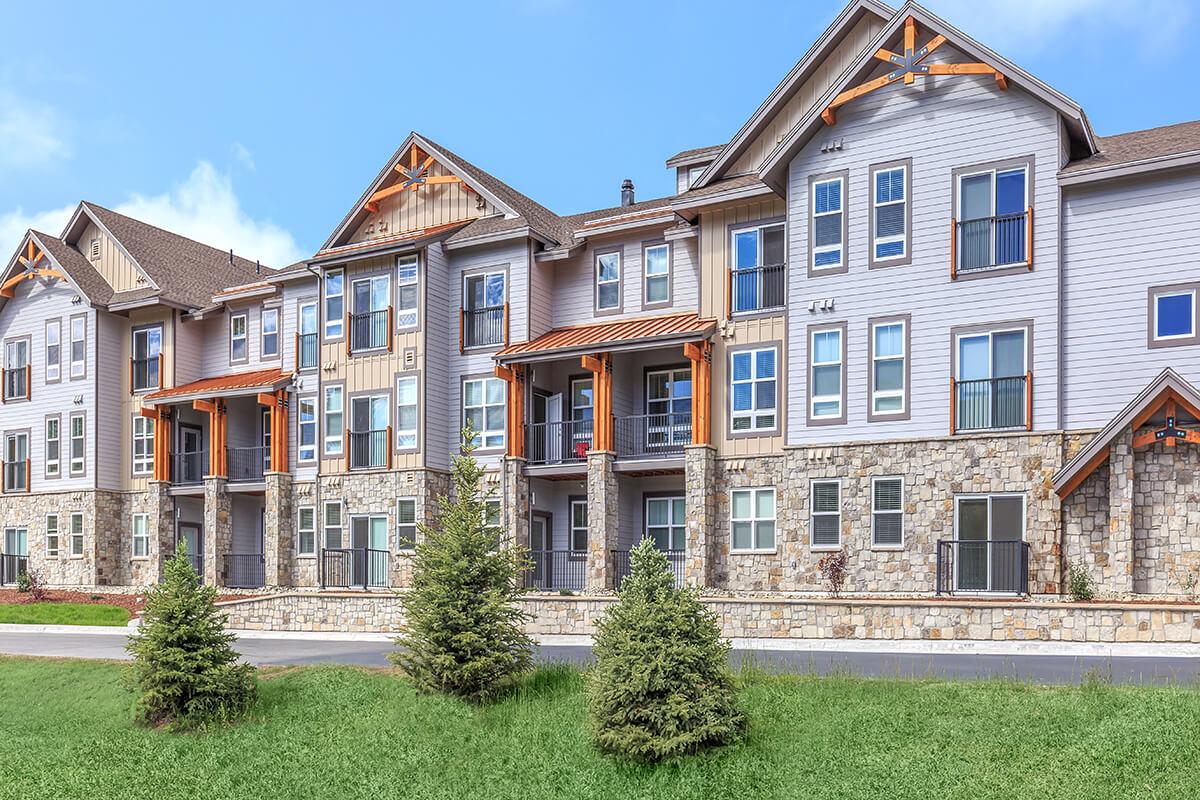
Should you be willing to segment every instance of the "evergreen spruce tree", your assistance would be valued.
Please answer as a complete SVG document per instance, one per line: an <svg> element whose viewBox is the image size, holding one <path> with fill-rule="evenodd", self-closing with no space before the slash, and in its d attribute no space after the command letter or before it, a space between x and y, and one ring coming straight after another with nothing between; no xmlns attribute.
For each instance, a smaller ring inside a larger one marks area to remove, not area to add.
<svg viewBox="0 0 1200 800"><path fill-rule="evenodd" d="M137 719L145 724L180 729L190 729L238 718L255 702L257 690L254 666L238 663L239 655L232 646L235 637L224 629L225 615L218 613L214 604L216 593L215 587L204 586L187 557L185 546L181 543L174 557L166 563L164 580L147 591L142 626L126 648L133 657L132 678L140 694L135 705Z"/></svg>
<svg viewBox="0 0 1200 800"><path fill-rule="evenodd" d="M598 624L593 649L596 662L587 679L594 743L605 753L639 762L656 762L693 753L734 740L745 728L745 718L736 703L735 690L727 661L729 645L721 636L715 615L701 603L694 588L676 588L666 556L646 538L631 552L631 573L625 580L618 599Z"/></svg>
<svg viewBox="0 0 1200 800"><path fill-rule="evenodd" d="M515 548L499 546L496 530L486 525L485 500L480 488L483 471L472 455L474 434L470 427L463 432L464 449L452 464L453 498L441 498L438 524L419 527L424 538L414 547L412 588L401 597L406 619L396 642L399 648L390 657L422 691L446 693L473 703L488 702L508 690L531 665L531 641L520 628L528 616L515 605L523 589L522 575L527 566L523 554Z"/></svg>

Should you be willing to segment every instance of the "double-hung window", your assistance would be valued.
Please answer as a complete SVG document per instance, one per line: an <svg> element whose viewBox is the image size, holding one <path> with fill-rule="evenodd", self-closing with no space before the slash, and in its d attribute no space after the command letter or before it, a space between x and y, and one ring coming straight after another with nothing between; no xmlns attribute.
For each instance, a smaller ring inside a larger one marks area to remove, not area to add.
<svg viewBox="0 0 1200 800"><path fill-rule="evenodd" d="M84 553L84 535L83 514L78 512L70 514L70 530L69 543L71 556L82 556Z"/></svg>
<svg viewBox="0 0 1200 800"><path fill-rule="evenodd" d="M344 425L343 386L329 386L325 388L323 409L324 421L323 451L326 456L337 456L343 454Z"/></svg>
<svg viewBox="0 0 1200 800"><path fill-rule="evenodd" d="M28 434L21 432L10 432L5 434L4 441L4 492L26 492L30 490L29 459L29 439Z"/></svg>
<svg viewBox="0 0 1200 800"><path fill-rule="evenodd" d="M83 315L75 315L70 318L70 333L71 337L70 348L70 375L71 379L86 377L86 354L87 318Z"/></svg>
<svg viewBox="0 0 1200 800"><path fill-rule="evenodd" d="M325 549L341 549L343 542L343 510L341 501L325 501L323 512L323 540Z"/></svg>
<svg viewBox="0 0 1200 800"><path fill-rule="evenodd" d="M1165 347L1200 343L1200 326L1197 321L1197 292L1200 287L1197 283L1162 287L1152 287L1149 291L1148 318L1148 343L1150 347Z"/></svg>
<svg viewBox="0 0 1200 800"><path fill-rule="evenodd" d="M29 346L31 341L27 338L9 340L5 345L4 384L3 388L5 401L30 398Z"/></svg>
<svg viewBox="0 0 1200 800"><path fill-rule="evenodd" d="M45 418L44 470L46 478L58 478L61 474L61 416L57 414Z"/></svg>
<svg viewBox="0 0 1200 800"><path fill-rule="evenodd" d="M50 514L46 516L46 534L45 539L46 555L50 557L58 557L60 550L59 518L57 514Z"/></svg>
<svg viewBox="0 0 1200 800"><path fill-rule="evenodd" d="M730 272L730 310L734 314L781 308L786 304L785 263L785 228L781 222L734 229L731 233L733 260Z"/></svg>
<svg viewBox="0 0 1200 800"><path fill-rule="evenodd" d="M956 266L959 272L1025 263L1027 259L1027 210L1029 206L1027 167L1023 165L1017 167L966 171L958 175L957 197L958 213L956 250L958 262Z"/></svg>
<svg viewBox="0 0 1200 800"><path fill-rule="evenodd" d="M957 335L955 385L956 429L960 431L1022 427L1026 425L1027 390L1028 386L1026 328L1011 330L999 330Z"/></svg>
<svg viewBox="0 0 1200 800"><path fill-rule="evenodd" d="M483 520L485 532L489 534L495 543L495 547L499 547L502 533L502 503L500 499L490 498L484 500L484 516Z"/></svg>
<svg viewBox="0 0 1200 800"><path fill-rule="evenodd" d="M622 255L619 250L600 253L595 254L595 310L601 312L621 310L622 302L621 283Z"/></svg>
<svg viewBox="0 0 1200 800"><path fill-rule="evenodd" d="M463 427L470 427L475 434L471 444L482 449L492 449L503 448L505 441L506 383L498 378L482 378L463 381Z"/></svg>
<svg viewBox="0 0 1200 800"><path fill-rule="evenodd" d="M139 476L151 474L153 470L154 456L154 426L152 420L138 415L133 418L132 473Z"/></svg>
<svg viewBox="0 0 1200 800"><path fill-rule="evenodd" d="M908 162L874 168L871 174L871 266L879 266L904 262L909 254L909 167Z"/></svg>
<svg viewBox="0 0 1200 800"><path fill-rule="evenodd" d="M397 551L411 550L415 547L417 528L417 498L397 498Z"/></svg>
<svg viewBox="0 0 1200 800"><path fill-rule="evenodd" d="M230 316L230 364L245 363L248 359L248 316L244 312Z"/></svg>
<svg viewBox="0 0 1200 800"><path fill-rule="evenodd" d="M160 355L162 351L162 325L155 325L135 329L132 334L131 390L135 392L158 388L161 384L160 365Z"/></svg>
<svg viewBox="0 0 1200 800"><path fill-rule="evenodd" d="M773 488L731 490L730 495L731 545L733 550L773 550L775 546L776 494Z"/></svg>
<svg viewBox="0 0 1200 800"><path fill-rule="evenodd" d="M400 376L397 381L396 447L401 450L418 448L418 379L416 375Z"/></svg>
<svg viewBox="0 0 1200 800"><path fill-rule="evenodd" d="M463 278L462 343L464 347L486 346L503 343L505 334L506 273L501 271L468 275Z"/></svg>
<svg viewBox="0 0 1200 800"><path fill-rule="evenodd" d="M298 402L299 409L298 420L298 462L311 462L316 460L316 442L317 426L316 397L301 397Z"/></svg>
<svg viewBox="0 0 1200 800"><path fill-rule="evenodd" d="M907 319L870 322L870 351L871 355L870 376L871 391L869 417L873 422L876 418L903 417L907 411L907 346L908 340Z"/></svg>
<svg viewBox="0 0 1200 800"><path fill-rule="evenodd" d="M809 423L840 422L845 420L845 327L811 329L809 354L810 358Z"/></svg>
<svg viewBox="0 0 1200 800"><path fill-rule="evenodd" d="M260 324L261 358L266 359L279 357L279 319L280 313L278 307L263 308L261 312Z"/></svg>
<svg viewBox="0 0 1200 800"><path fill-rule="evenodd" d="M342 269L335 269L325 272L323 287L324 317L324 334L326 339L340 339L344 334L344 273Z"/></svg>
<svg viewBox="0 0 1200 800"><path fill-rule="evenodd" d="M903 546L903 479L898 477L884 477L872 479L872 546L882 548L893 547L897 548Z"/></svg>
<svg viewBox="0 0 1200 800"><path fill-rule="evenodd" d="M310 556L315 555L316 545L315 516L315 508L311 505L298 507L296 552L298 556Z"/></svg>
<svg viewBox="0 0 1200 800"><path fill-rule="evenodd" d="M61 342L62 328L61 319L51 319L46 322L45 329L45 373L44 380L48 383L59 382L61 375Z"/></svg>
<svg viewBox="0 0 1200 800"><path fill-rule="evenodd" d="M70 430L70 463L69 467L71 476L84 475L86 466L86 441L85 434L86 428L85 417L83 413L76 413L71 415L69 420Z"/></svg>
<svg viewBox="0 0 1200 800"><path fill-rule="evenodd" d="M844 204L846 179L843 174L830 177L810 179L810 272L842 270L846 265L845 251L846 223Z"/></svg>
<svg viewBox="0 0 1200 800"><path fill-rule="evenodd" d="M657 549L666 552L683 552L686 546L686 524L685 499L681 495L667 497L648 497L645 501L645 537L651 539Z"/></svg>
<svg viewBox="0 0 1200 800"><path fill-rule="evenodd" d="M586 499L570 499L570 525L569 548L572 553L586 553L588 549L588 531L589 527L588 516L588 503Z"/></svg>
<svg viewBox="0 0 1200 800"><path fill-rule="evenodd" d="M418 323L419 282L418 259L417 255L410 255L397 257L397 280L396 324L397 328L409 328L416 327Z"/></svg>
<svg viewBox="0 0 1200 800"><path fill-rule="evenodd" d="M671 301L671 248L669 244L663 243L643 247L644 277L644 297L643 306L648 307L669 305Z"/></svg>
<svg viewBox="0 0 1200 800"><path fill-rule="evenodd" d="M836 480L815 480L810 483L811 503L811 546L815 549L835 549L841 546L841 499L840 482Z"/></svg>
<svg viewBox="0 0 1200 800"><path fill-rule="evenodd" d="M149 554L149 515L145 513L134 513L132 517L132 558L146 558Z"/></svg>
<svg viewBox="0 0 1200 800"><path fill-rule="evenodd" d="M731 429L733 433L773 431L777 426L778 387L777 378L777 349L773 347L735 351L730 356L730 379Z"/></svg>
<svg viewBox="0 0 1200 800"><path fill-rule="evenodd" d="M352 351L375 350L387 347L390 335L388 324L388 312L391 290L390 275L378 275L354 280L352 284L352 294L353 312L351 318Z"/></svg>

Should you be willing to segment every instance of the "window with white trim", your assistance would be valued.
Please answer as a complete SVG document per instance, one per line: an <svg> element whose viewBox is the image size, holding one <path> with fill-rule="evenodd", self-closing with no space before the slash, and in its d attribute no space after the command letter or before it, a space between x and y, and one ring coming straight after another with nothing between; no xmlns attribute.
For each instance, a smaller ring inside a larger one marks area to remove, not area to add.
<svg viewBox="0 0 1200 800"><path fill-rule="evenodd" d="M843 267L844 189L844 179L840 176L836 178L814 181L811 201L812 259L811 267L815 271Z"/></svg>
<svg viewBox="0 0 1200 800"><path fill-rule="evenodd" d="M644 289L645 295L643 305L668 304L671 300L671 278L670 271L671 249L669 244L664 243L646 246L643 250L644 274L645 285Z"/></svg>
<svg viewBox="0 0 1200 800"><path fill-rule="evenodd" d="M86 376L86 341L87 321L85 316L73 316L70 322L71 336L70 365L70 372L71 378L78 378Z"/></svg>
<svg viewBox="0 0 1200 800"><path fill-rule="evenodd" d="M71 556L82 556L84 552L83 521L83 513L76 512L71 514L70 519L70 530L69 543Z"/></svg>
<svg viewBox="0 0 1200 800"><path fill-rule="evenodd" d="M58 557L60 549L59 518L57 514L50 514L46 516L46 535L45 539L46 555L49 557Z"/></svg>
<svg viewBox="0 0 1200 800"><path fill-rule="evenodd" d="M883 262L906 257L908 250L907 223L907 168L904 164L875 170L872 175L873 198L872 239L874 262Z"/></svg>
<svg viewBox="0 0 1200 800"><path fill-rule="evenodd" d="M731 432L768 431L777 428L777 348L766 348L736 351L731 354L730 386Z"/></svg>
<svg viewBox="0 0 1200 800"><path fill-rule="evenodd" d="M813 331L811 339L810 354L810 412L812 419L836 419L842 417L842 376L843 364L842 331L839 327L832 329Z"/></svg>
<svg viewBox="0 0 1200 800"><path fill-rule="evenodd" d="M500 544L502 532L502 504L500 499L484 499L484 527L487 532L491 534L497 548Z"/></svg>
<svg viewBox="0 0 1200 800"><path fill-rule="evenodd" d="M5 342L5 369L3 395L5 401L17 399L29 399L31 395L30 376L31 370L28 369L30 362L30 339L23 338Z"/></svg>
<svg viewBox="0 0 1200 800"><path fill-rule="evenodd" d="M595 255L596 310L615 310L621 308L621 254L618 250Z"/></svg>
<svg viewBox="0 0 1200 800"><path fill-rule="evenodd" d="M415 327L418 323L419 281L418 258L415 254L397 257L397 276L396 325L400 328L408 328Z"/></svg>
<svg viewBox="0 0 1200 800"><path fill-rule="evenodd" d="M1197 332L1196 293L1193 288L1185 290L1156 292L1153 297L1153 342L1168 342L1196 338Z"/></svg>
<svg viewBox="0 0 1200 800"><path fill-rule="evenodd" d="M584 499L575 499L570 501L570 524L569 549L575 553L586 553L588 549L588 531L589 527L588 516L588 501Z"/></svg>
<svg viewBox="0 0 1200 800"><path fill-rule="evenodd" d="M396 440L398 449L415 449L418 445L418 380L416 375L400 376L397 380L397 395Z"/></svg>
<svg viewBox="0 0 1200 800"><path fill-rule="evenodd" d="M72 476L84 475L86 467L86 460L85 417L83 413L78 413L70 415L70 462L69 469Z"/></svg>
<svg viewBox="0 0 1200 800"><path fill-rule="evenodd" d="M397 549L401 551L411 550L415 547L417 528L417 498L397 498Z"/></svg>
<svg viewBox="0 0 1200 800"><path fill-rule="evenodd" d="M335 456L343 454L344 440L344 421L343 386L330 386L325 388L323 409L324 419L324 426L323 451L326 456Z"/></svg>
<svg viewBox="0 0 1200 800"><path fill-rule="evenodd" d="M248 345L247 314L241 313L230 316L230 363L244 362L248 360Z"/></svg>
<svg viewBox="0 0 1200 800"><path fill-rule="evenodd" d="M663 552L682 551L686 549L686 523L685 498L681 496L649 497L645 498L644 537L652 540L656 548Z"/></svg>
<svg viewBox="0 0 1200 800"><path fill-rule="evenodd" d="M2 552L9 555L24 556L28 556L28 532L27 528L21 527L10 527L4 529L4 548Z"/></svg>
<svg viewBox="0 0 1200 800"><path fill-rule="evenodd" d="M45 439L44 462L45 475L48 479L58 477L61 473L61 418L56 415L45 418Z"/></svg>
<svg viewBox="0 0 1200 800"><path fill-rule="evenodd" d="M315 555L316 546L315 509L312 505L298 507L296 552L298 556L310 556Z"/></svg>
<svg viewBox="0 0 1200 800"><path fill-rule="evenodd" d="M903 479L899 477L884 477L872 479L872 542L874 547L903 547Z"/></svg>
<svg viewBox="0 0 1200 800"><path fill-rule="evenodd" d="M149 531L148 524L150 516L146 513L134 513L132 517L132 558L144 558L149 556Z"/></svg>
<svg viewBox="0 0 1200 800"><path fill-rule="evenodd" d="M311 462L316 460L317 415L316 410L316 397L309 396L298 399L298 452L297 457L299 462Z"/></svg>
<svg viewBox="0 0 1200 800"><path fill-rule="evenodd" d="M343 537L343 511L341 501L325 501L323 509L323 540L325 549L338 549L342 547Z"/></svg>
<svg viewBox="0 0 1200 800"><path fill-rule="evenodd" d="M506 385L503 380L495 378L484 378L463 381L463 427L470 426L475 434L472 444L483 449L493 449L505 447L505 425Z"/></svg>
<svg viewBox="0 0 1200 800"><path fill-rule="evenodd" d="M841 546L841 503L840 480L813 480L810 485L811 507L811 546L815 548L835 549Z"/></svg>
<svg viewBox="0 0 1200 800"><path fill-rule="evenodd" d="M730 493L731 541L732 550L775 550L776 501L775 488L733 489Z"/></svg>
<svg viewBox="0 0 1200 800"><path fill-rule="evenodd" d="M342 268L326 271L323 282L324 322L325 339L336 339L342 337L344 333L344 274Z"/></svg>
<svg viewBox="0 0 1200 800"><path fill-rule="evenodd" d="M874 415L904 414L906 407L906 324L904 320L871 324L872 346L872 411Z"/></svg>
<svg viewBox="0 0 1200 800"><path fill-rule="evenodd" d="M273 358L279 356L279 308L262 308L260 320L261 346L261 358Z"/></svg>
<svg viewBox="0 0 1200 800"><path fill-rule="evenodd" d="M146 475L152 473L154 460L154 427L153 420L139 415L133 418L133 438L132 469L133 475Z"/></svg>
<svg viewBox="0 0 1200 800"><path fill-rule="evenodd" d="M786 301L785 270L785 227L783 223L761 223L731 230L732 261L729 274L730 310L735 314L783 307Z"/></svg>
<svg viewBox="0 0 1200 800"><path fill-rule="evenodd" d="M53 382L60 380L61 374L61 319L46 320L45 331L45 372L44 381Z"/></svg>

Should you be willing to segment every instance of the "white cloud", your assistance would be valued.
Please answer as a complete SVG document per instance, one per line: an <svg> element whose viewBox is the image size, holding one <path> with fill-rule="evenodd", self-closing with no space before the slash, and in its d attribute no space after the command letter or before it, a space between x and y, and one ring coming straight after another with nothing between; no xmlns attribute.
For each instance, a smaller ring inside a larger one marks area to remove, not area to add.
<svg viewBox="0 0 1200 800"><path fill-rule="evenodd" d="M1005 54L1034 52L1051 45L1058 46L1065 42L1098 41L1118 55L1131 49L1146 59L1180 45L1184 24L1193 12L1191 0L987 0L928 0L928 6L951 23L985 44ZM1141 24L1151 19L1154 24Z"/></svg>
<svg viewBox="0 0 1200 800"><path fill-rule="evenodd" d="M241 143L235 141L231 146L232 152L236 160L246 168L251 171L255 170L256 166L251 151Z"/></svg>
<svg viewBox="0 0 1200 800"><path fill-rule="evenodd" d="M5 263L19 244L27 229L39 230L57 236L69 220L76 207L74 204L64 208L28 214L20 207L13 211L0 214L0 264Z"/></svg>
<svg viewBox="0 0 1200 800"><path fill-rule="evenodd" d="M0 169L33 169L42 167L64 159L70 155L68 145L59 137L64 125L58 114L49 106L25 101L6 91L0 89L0 153Z"/></svg>

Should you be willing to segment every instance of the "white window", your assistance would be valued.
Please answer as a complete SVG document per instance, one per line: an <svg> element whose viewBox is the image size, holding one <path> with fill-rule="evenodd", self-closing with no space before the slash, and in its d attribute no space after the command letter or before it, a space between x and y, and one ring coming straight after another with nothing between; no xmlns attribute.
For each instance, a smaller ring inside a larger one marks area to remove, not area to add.
<svg viewBox="0 0 1200 800"><path fill-rule="evenodd" d="M874 547L901 547L903 543L903 479L898 477L874 478L872 482L872 541Z"/></svg>
<svg viewBox="0 0 1200 800"><path fill-rule="evenodd" d="M689 188L695 185L708 165L703 165L690 167L687 172L687 184Z"/></svg>
<svg viewBox="0 0 1200 800"><path fill-rule="evenodd" d="M730 504L731 510L731 545L733 550L775 550L776 493L774 488L731 490Z"/></svg>
<svg viewBox="0 0 1200 800"><path fill-rule="evenodd" d="M414 255L397 257L397 282L396 325L400 328L406 328L415 327L418 323L418 307L419 297L418 282L419 278L418 267L418 257Z"/></svg>
<svg viewBox="0 0 1200 800"><path fill-rule="evenodd" d="M5 528L4 533L4 548L2 552L9 555L28 556L28 532L26 528Z"/></svg>
<svg viewBox="0 0 1200 800"><path fill-rule="evenodd" d="M1181 291L1165 291L1154 294L1153 307L1154 316L1153 329L1153 339L1157 342L1196 338L1197 333L1196 312L1196 290L1183 290Z"/></svg>
<svg viewBox="0 0 1200 800"><path fill-rule="evenodd" d="M475 434L472 444L483 449L503 448L505 441L506 383L496 377L463 381L463 427L470 426Z"/></svg>
<svg viewBox="0 0 1200 800"><path fill-rule="evenodd" d="M245 362L248 358L248 341L247 316L244 312L230 317L230 359L231 363Z"/></svg>
<svg viewBox="0 0 1200 800"><path fill-rule="evenodd" d="M162 340L162 325L157 325L133 330L131 347L132 355L132 391L140 391L160 387L160 359Z"/></svg>
<svg viewBox="0 0 1200 800"><path fill-rule="evenodd" d="M588 503L586 499L575 499L570 501L570 518L571 526L570 530L569 549L576 553L585 553L588 549L588 530L589 526L588 515Z"/></svg>
<svg viewBox="0 0 1200 800"><path fill-rule="evenodd" d="M69 325L71 329L70 374L72 378L84 377L86 373L86 335L87 321L85 316L73 316Z"/></svg>
<svg viewBox="0 0 1200 800"><path fill-rule="evenodd" d="M299 399L298 434L298 462L311 462L316 460L316 444L317 428L316 397L305 397Z"/></svg>
<svg viewBox="0 0 1200 800"><path fill-rule="evenodd" d="M417 527L417 498L398 498L397 505L397 550L410 550L415 548Z"/></svg>
<svg viewBox="0 0 1200 800"><path fill-rule="evenodd" d="M401 377L397 379L397 407L396 436L398 449L415 449L418 444L418 396L417 375Z"/></svg>
<svg viewBox="0 0 1200 800"><path fill-rule="evenodd" d="M842 332L840 328L812 332L810 352L811 369L810 384L811 419L836 419L842 417Z"/></svg>
<svg viewBox="0 0 1200 800"><path fill-rule="evenodd" d="M325 389L323 410L324 416L324 454L328 456L334 456L343 454L344 438L343 388L339 386L332 386Z"/></svg>
<svg viewBox="0 0 1200 800"><path fill-rule="evenodd" d="M816 181L812 184L811 227L813 240L811 249L812 253L812 270L819 270L843 267L844 183L842 177L832 179Z"/></svg>
<svg viewBox="0 0 1200 800"><path fill-rule="evenodd" d="M831 481L811 481L811 546L815 549L837 549L841 543L841 511L840 482L836 480Z"/></svg>
<svg viewBox="0 0 1200 800"><path fill-rule="evenodd" d="M342 337L344 333L344 275L341 269L327 271L324 278L323 291L325 319L325 339L336 339Z"/></svg>
<svg viewBox="0 0 1200 800"><path fill-rule="evenodd" d="M45 382L53 382L60 380L61 370L61 319L53 319L46 322L45 331Z"/></svg>
<svg viewBox="0 0 1200 800"><path fill-rule="evenodd" d="M777 351L774 347L760 349L736 351L731 356L731 389L730 393L731 413L732 432L755 431L768 431L777 428Z"/></svg>
<svg viewBox="0 0 1200 800"><path fill-rule="evenodd" d="M25 399L30 398L29 364L30 358L29 349L30 343L29 339L17 339L5 343L4 400Z"/></svg>
<svg viewBox="0 0 1200 800"><path fill-rule="evenodd" d="M45 418L45 474L47 478L58 477L61 473L61 433L60 429L61 419L58 415Z"/></svg>
<svg viewBox="0 0 1200 800"><path fill-rule="evenodd" d="M148 556L149 552L149 536L148 529L149 515L145 513L137 513L132 515L132 556L135 558L143 558Z"/></svg>
<svg viewBox="0 0 1200 800"><path fill-rule="evenodd" d="M670 267L671 249L669 244L657 244L643 248L643 255L645 278L645 291L644 305L668 304L671 300L671 282Z"/></svg>
<svg viewBox="0 0 1200 800"><path fill-rule="evenodd" d="M324 549L338 549L342 547L343 537L343 524L342 505L340 501L326 501L324 505L324 522L323 526L324 536Z"/></svg>
<svg viewBox="0 0 1200 800"><path fill-rule="evenodd" d="M297 556L311 556L315 554L316 545L315 516L315 508L311 506L302 506L298 509L297 532Z"/></svg>
<svg viewBox="0 0 1200 800"><path fill-rule="evenodd" d="M70 519L70 535L69 539L70 549L70 555L75 556L82 556L84 552L83 529L83 513L76 512L71 514Z"/></svg>
<svg viewBox="0 0 1200 800"><path fill-rule="evenodd" d="M137 415L133 420L133 445L132 470L134 475L144 475L149 474L153 471L154 455L154 425L151 419Z"/></svg>
<svg viewBox="0 0 1200 800"><path fill-rule="evenodd" d="M485 530L491 533L498 547L500 542L500 538L502 531L502 507L500 499L484 499L484 524Z"/></svg>
<svg viewBox="0 0 1200 800"><path fill-rule="evenodd" d="M298 314L299 322L299 335L297 343L298 350L297 357L297 368L302 370L316 368L318 361L319 344L318 339L318 317L316 304L311 302L299 304Z"/></svg>
<svg viewBox="0 0 1200 800"><path fill-rule="evenodd" d="M596 295L595 303L597 310L613 310L621 308L621 252L608 252L601 254L597 254L595 258Z"/></svg>
<svg viewBox="0 0 1200 800"><path fill-rule="evenodd" d="M46 555L50 557L58 557L60 548L59 519L57 514L51 514L46 516Z"/></svg>
<svg viewBox="0 0 1200 800"><path fill-rule="evenodd" d="M685 499L679 495L672 497L648 497L645 501L645 518L644 537L652 540L656 548L665 552L683 552L686 546L686 528Z"/></svg>
<svg viewBox="0 0 1200 800"><path fill-rule="evenodd" d="M872 343L872 412L876 415L902 414L906 409L906 322L898 321L872 324Z"/></svg>
<svg viewBox="0 0 1200 800"><path fill-rule="evenodd" d="M873 173L874 210L872 222L874 261L879 262L903 258L907 253L907 168L902 165L878 170Z"/></svg>
<svg viewBox="0 0 1200 800"><path fill-rule="evenodd" d="M279 308L263 308L261 314L260 324L261 330L261 357L266 358L271 358L279 356Z"/></svg>
<svg viewBox="0 0 1200 800"><path fill-rule="evenodd" d="M85 418L83 413L70 415L70 475L75 476L84 474L85 468L86 441L85 436Z"/></svg>

